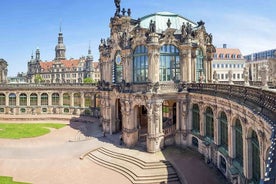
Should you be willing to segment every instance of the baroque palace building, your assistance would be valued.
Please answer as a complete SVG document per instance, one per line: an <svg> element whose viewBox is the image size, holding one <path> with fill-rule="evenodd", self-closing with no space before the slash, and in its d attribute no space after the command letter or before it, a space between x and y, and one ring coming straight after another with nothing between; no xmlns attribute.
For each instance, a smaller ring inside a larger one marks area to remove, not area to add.
<svg viewBox="0 0 276 184"><path fill-rule="evenodd" d="M216 166L232 183L258 183L262 182L275 184L275 147L276 105L275 91L252 87L246 85L218 84L213 83L212 60L216 50L212 43L212 35L206 32L205 24L202 20L196 23L177 14L166 12L155 13L136 19L131 18L131 10L121 9L119 1L115 0L116 10L115 15L110 20L110 38L102 39L99 46L100 58L101 80L98 85L101 101L101 120L104 132L112 134L121 131L125 146L132 147L138 144L145 147L148 152L154 153L161 150L168 145L174 144L184 147L192 147L203 155L207 163ZM244 80L248 83L248 73L245 73Z"/></svg>
<svg viewBox="0 0 276 184"><path fill-rule="evenodd" d="M35 53L35 58L31 55L31 59L28 63L27 79L29 83L34 83L38 81L38 76L42 82L47 83L83 83L85 78L92 78L96 82L100 80L99 75L100 77L98 65L98 62L93 62L93 58L90 47L89 48L87 57L82 57L78 59L71 59L67 60L65 55L66 53L66 48L63 42L63 34L60 30L58 37L58 43L55 48L55 59L52 61L47 61L43 62L40 57L40 51L38 48Z"/></svg>

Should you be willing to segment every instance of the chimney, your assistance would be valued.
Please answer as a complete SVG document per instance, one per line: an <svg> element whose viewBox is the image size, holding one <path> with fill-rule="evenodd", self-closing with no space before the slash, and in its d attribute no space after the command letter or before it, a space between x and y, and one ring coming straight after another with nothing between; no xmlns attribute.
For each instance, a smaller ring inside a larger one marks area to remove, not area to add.
<svg viewBox="0 0 276 184"><path fill-rule="evenodd" d="M223 44L223 48L227 48L227 44Z"/></svg>

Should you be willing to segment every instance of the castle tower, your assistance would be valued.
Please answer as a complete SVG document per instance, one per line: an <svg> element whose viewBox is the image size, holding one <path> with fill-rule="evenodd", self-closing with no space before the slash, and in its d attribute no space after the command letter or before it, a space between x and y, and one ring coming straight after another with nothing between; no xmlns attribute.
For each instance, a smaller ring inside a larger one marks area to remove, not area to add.
<svg viewBox="0 0 276 184"><path fill-rule="evenodd" d="M63 43L63 33L61 31L61 27L60 30L58 38L58 43L55 48L56 55L55 60L64 60L66 59L65 54L66 48L64 44Z"/></svg>

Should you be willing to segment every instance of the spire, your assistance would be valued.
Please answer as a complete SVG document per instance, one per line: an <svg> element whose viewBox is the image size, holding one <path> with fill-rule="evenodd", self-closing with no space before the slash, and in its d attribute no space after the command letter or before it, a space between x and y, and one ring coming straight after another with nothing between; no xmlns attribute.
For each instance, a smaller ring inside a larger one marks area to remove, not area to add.
<svg viewBox="0 0 276 184"><path fill-rule="evenodd" d="M87 59L92 60L93 60L92 51L91 53L90 41L89 43L89 47L88 52Z"/></svg>
<svg viewBox="0 0 276 184"><path fill-rule="evenodd" d="M89 43L88 55L91 55L91 51L90 42Z"/></svg>
<svg viewBox="0 0 276 184"><path fill-rule="evenodd" d="M60 31L58 35L58 43L55 48L56 54L55 60L65 60L66 58L65 59L65 54L66 48L63 42L63 33L61 31L61 22L60 24Z"/></svg>
<svg viewBox="0 0 276 184"><path fill-rule="evenodd" d="M40 59L40 51L38 47L37 46L36 53L36 60L39 61Z"/></svg>

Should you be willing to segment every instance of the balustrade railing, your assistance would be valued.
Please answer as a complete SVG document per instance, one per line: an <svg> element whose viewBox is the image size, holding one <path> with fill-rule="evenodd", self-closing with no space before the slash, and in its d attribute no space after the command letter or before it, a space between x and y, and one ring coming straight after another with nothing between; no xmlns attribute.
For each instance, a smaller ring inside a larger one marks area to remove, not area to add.
<svg viewBox="0 0 276 184"><path fill-rule="evenodd" d="M276 91L271 89L265 90L261 88L244 86L233 85L219 84L196 83L189 83L188 86L188 91L192 93L198 93L216 96L228 99L234 101L239 104L246 106L254 112L266 119L270 123L273 125L276 125Z"/></svg>

